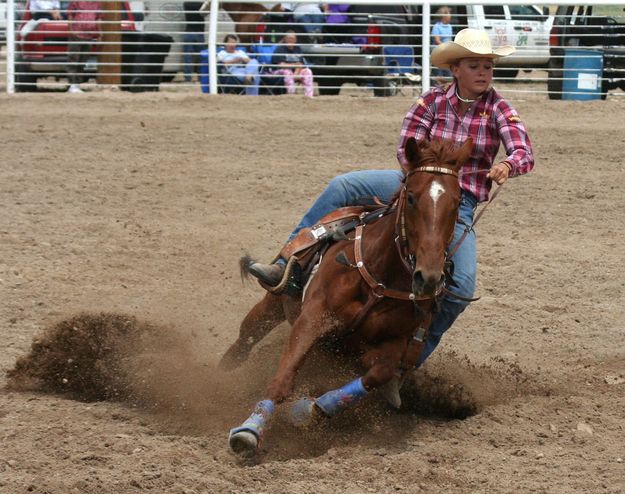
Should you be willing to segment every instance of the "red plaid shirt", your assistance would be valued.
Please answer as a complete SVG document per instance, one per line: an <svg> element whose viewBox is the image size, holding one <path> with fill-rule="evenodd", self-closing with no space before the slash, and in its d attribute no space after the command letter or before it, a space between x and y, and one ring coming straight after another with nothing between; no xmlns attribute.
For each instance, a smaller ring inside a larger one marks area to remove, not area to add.
<svg viewBox="0 0 625 494"><path fill-rule="evenodd" d="M67 11L67 17L70 23L69 30L72 36L76 38L85 40L98 39L100 35L99 21L101 20L101 5L99 1L89 1L72 1L68 4Z"/></svg>
<svg viewBox="0 0 625 494"><path fill-rule="evenodd" d="M462 168L464 172L483 170L489 170L494 163L501 142L503 142L507 157L503 160L511 166L510 177L528 173L534 166L532 146L525 127L517 113L494 89L487 91L469 109L464 116L459 116L460 103L455 93L455 82L448 89L436 87L424 93L410 109L403 122L397 154L398 159L403 168L407 164L405 154L405 145L408 139L414 137L418 140L445 139L462 143L471 136L474 142L474 148L469 160ZM487 173L471 173L460 177L461 187L475 195L479 201L487 201L492 181L486 178Z"/></svg>

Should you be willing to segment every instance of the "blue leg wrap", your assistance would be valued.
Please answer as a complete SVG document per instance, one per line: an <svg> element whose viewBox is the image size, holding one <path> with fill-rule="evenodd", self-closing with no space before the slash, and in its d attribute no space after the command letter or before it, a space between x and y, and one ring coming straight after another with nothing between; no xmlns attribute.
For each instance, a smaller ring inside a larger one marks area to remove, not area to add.
<svg viewBox="0 0 625 494"><path fill-rule="evenodd" d="M238 432L245 431L251 432L256 435L257 439L261 437L266 427L274 412L275 408L274 402L270 400L264 400L257 403L253 412L245 421L241 426L231 429L229 436L231 437Z"/></svg>
<svg viewBox="0 0 625 494"><path fill-rule="evenodd" d="M329 391L315 400L315 403L326 415L331 416L358 402L368 394L362 383L362 378L359 378L336 390Z"/></svg>

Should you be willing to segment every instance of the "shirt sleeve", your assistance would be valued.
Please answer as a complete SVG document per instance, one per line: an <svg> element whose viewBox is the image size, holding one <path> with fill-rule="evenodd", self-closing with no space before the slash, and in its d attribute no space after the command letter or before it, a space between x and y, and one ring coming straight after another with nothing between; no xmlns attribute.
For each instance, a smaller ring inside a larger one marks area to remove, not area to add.
<svg viewBox="0 0 625 494"><path fill-rule="evenodd" d="M220 50L217 54L217 60L221 63L223 63L225 61L226 55L227 52L224 50Z"/></svg>
<svg viewBox="0 0 625 494"><path fill-rule="evenodd" d="M405 148L407 141L411 138L415 138L417 141L428 138L430 129L433 123L434 113L431 106L434 102L434 98L432 93L425 93L409 110L403 122L400 133L400 137L397 150L397 158L403 170L405 170L408 164L405 153Z"/></svg>
<svg viewBox="0 0 625 494"><path fill-rule="evenodd" d="M244 60L247 59L249 62L250 58L249 55L243 50L239 49L238 48L235 52L238 57ZM246 61L245 63L247 63Z"/></svg>
<svg viewBox="0 0 625 494"><path fill-rule="evenodd" d="M504 101L502 101L495 112L498 132L501 140L505 148L507 157L504 161L509 164L511 168L510 175L512 177L528 173L534 168L534 159L532 145L523 122L514 108Z"/></svg>

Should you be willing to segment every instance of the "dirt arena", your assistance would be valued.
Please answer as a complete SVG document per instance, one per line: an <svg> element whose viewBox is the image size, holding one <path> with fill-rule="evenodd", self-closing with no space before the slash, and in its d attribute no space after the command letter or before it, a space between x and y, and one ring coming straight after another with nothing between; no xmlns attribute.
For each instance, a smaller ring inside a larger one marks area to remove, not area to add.
<svg viewBox="0 0 625 494"><path fill-rule="evenodd" d="M623 226L625 165L624 98L611 98L606 102L553 102L542 96L517 95L512 98L533 137L537 162L534 174L510 181L478 227L480 269L478 294L483 298L462 315L439 349L407 387L404 409L394 413L372 396L358 413L352 411L315 431L299 433L278 420L256 461L241 462L227 451L227 431L247 416L275 366L287 329L283 325L262 344L249 363L233 374L220 373L214 366L237 333L239 321L262 294L260 287L239 279L237 261L246 250L261 259L270 259L305 209L333 175L350 170L395 166L395 143L410 98L372 99L346 96L305 101L299 98L202 97L197 95L100 93L71 98L64 94L0 96L3 158L0 174L1 303L0 308L0 493L245 493L544 492L625 492L625 240ZM62 328L77 346L60 348L67 365L26 384L6 377L46 327L50 339ZM71 364L81 359L101 372L109 401L87 401L84 394L64 393L89 376L70 373ZM300 395L338 380L321 354L308 363L297 385ZM80 336L96 327L116 331L114 343L103 341L90 362L80 348L91 343ZM110 368L96 353L118 351L118 363ZM131 344L122 339L134 331Z"/></svg>

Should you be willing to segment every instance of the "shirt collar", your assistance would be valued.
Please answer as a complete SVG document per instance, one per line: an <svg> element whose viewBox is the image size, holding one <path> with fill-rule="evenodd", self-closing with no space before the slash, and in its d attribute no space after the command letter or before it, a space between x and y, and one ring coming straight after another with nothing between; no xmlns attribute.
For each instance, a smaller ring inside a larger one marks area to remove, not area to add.
<svg viewBox="0 0 625 494"><path fill-rule="evenodd" d="M455 110L457 114L459 114L460 108L461 103L456 94L456 90L457 84L455 80L451 83L446 92L446 97L449 102ZM487 90L480 96L470 108L468 113L472 112L476 107L486 101L493 89L492 86Z"/></svg>

